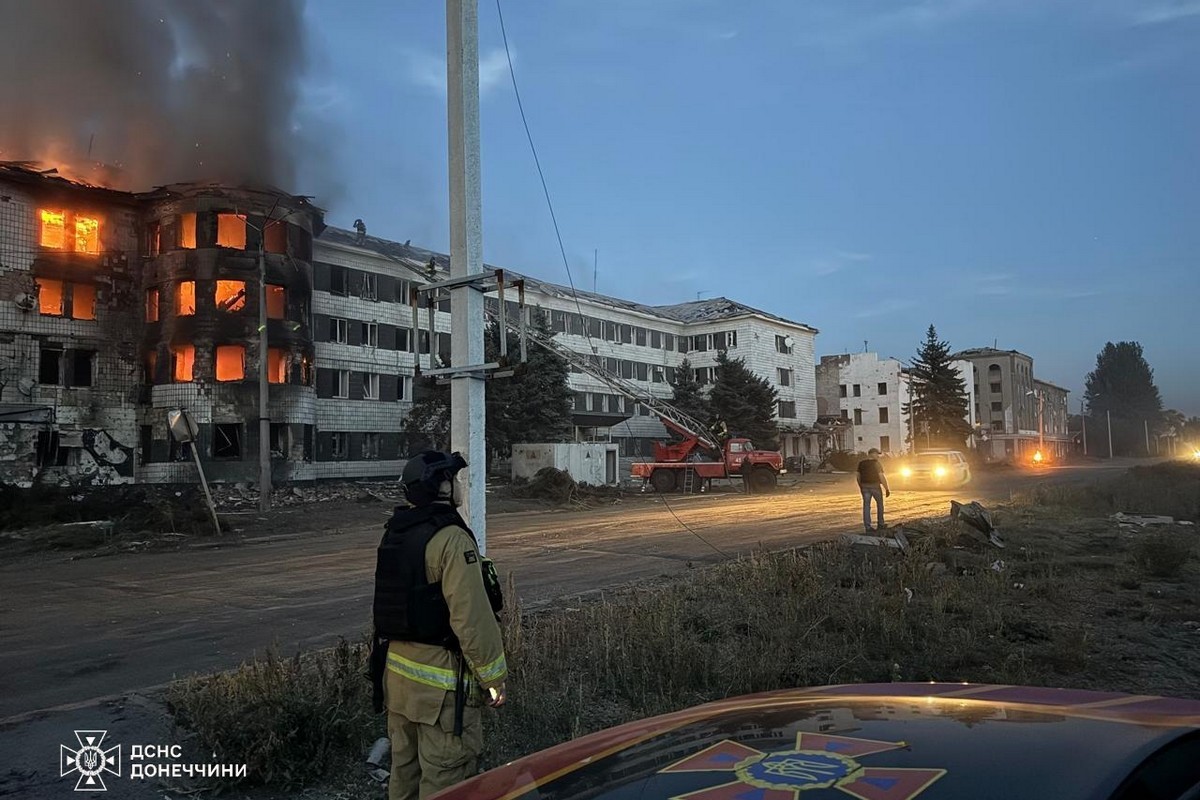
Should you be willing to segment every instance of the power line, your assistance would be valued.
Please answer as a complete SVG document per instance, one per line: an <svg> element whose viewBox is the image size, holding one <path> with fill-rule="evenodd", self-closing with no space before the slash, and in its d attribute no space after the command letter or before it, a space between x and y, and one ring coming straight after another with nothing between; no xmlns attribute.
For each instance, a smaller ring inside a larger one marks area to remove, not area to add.
<svg viewBox="0 0 1200 800"><path fill-rule="evenodd" d="M571 291L588 345L593 354L597 352L587 328L577 290L574 283L560 229L553 206L552 200L523 105L514 69L501 6L501 0L495 0L512 85L523 125L542 187L555 232L558 244ZM729 560L732 556L724 551L693 529L677 515L668 502L664 493L662 497L663 505L679 525L721 556ZM638 457L646 463L643 455Z"/></svg>

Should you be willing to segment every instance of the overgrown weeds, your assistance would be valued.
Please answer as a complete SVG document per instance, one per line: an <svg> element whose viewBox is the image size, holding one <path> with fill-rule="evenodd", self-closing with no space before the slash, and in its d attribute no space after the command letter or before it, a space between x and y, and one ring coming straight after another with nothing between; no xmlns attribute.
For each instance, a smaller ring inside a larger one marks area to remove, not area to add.
<svg viewBox="0 0 1200 800"><path fill-rule="evenodd" d="M1120 477L1087 485L1055 484L1040 486L1013 499L1029 505L1057 507L1085 511L1090 514L1122 512L1167 515L1186 520L1200 520L1200 465L1180 462L1171 462L1132 468Z"/></svg>
<svg viewBox="0 0 1200 800"><path fill-rule="evenodd" d="M1157 531L1147 534L1136 543L1133 549L1134 562L1150 576L1162 578L1177 578L1181 576L1192 558L1196 549L1196 537L1194 533L1183 533L1175 531Z"/></svg>
<svg viewBox="0 0 1200 800"><path fill-rule="evenodd" d="M271 649L264 658L249 661L234 671L193 678L172 684L166 698L177 724L194 732L214 763L246 763L251 780L286 790L298 788L352 761L360 761L366 745L383 731L383 721L372 713L370 686L365 679L368 646L340 641L335 648L306 657L281 658Z"/></svg>

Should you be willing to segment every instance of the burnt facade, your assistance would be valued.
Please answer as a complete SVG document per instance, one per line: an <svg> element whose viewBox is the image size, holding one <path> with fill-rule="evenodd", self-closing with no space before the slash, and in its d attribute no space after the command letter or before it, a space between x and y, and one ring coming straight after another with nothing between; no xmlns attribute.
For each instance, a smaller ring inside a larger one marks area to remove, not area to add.
<svg viewBox="0 0 1200 800"><path fill-rule="evenodd" d="M73 183L25 164L0 164L0 482L27 486L37 482L99 484L196 480L188 452L167 435L166 411L186 407L200 425L199 452L214 480L253 480L257 477L259 368L267 371L273 475L279 480L304 478L315 447L315 365L311 327L313 238L323 230L322 213L304 199L268 189L240 189L192 184L169 186L139 196ZM268 348L259 352L259 312L265 305Z"/></svg>

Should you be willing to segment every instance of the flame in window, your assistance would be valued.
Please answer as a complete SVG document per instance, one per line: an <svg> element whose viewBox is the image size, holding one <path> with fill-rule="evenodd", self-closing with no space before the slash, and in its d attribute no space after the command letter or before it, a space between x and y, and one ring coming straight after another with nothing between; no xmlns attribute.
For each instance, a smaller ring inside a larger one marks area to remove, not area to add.
<svg viewBox="0 0 1200 800"><path fill-rule="evenodd" d="M215 300L218 311L227 312L235 312L243 310L246 304L245 281L216 280Z"/></svg>
<svg viewBox="0 0 1200 800"><path fill-rule="evenodd" d="M284 319L286 315L286 292L285 287L277 285L266 285L266 303L267 317L270 319Z"/></svg>
<svg viewBox="0 0 1200 800"><path fill-rule="evenodd" d="M195 349L193 345L176 345L172 349L174 359L173 372L174 380L178 382L189 382L193 380L193 376Z"/></svg>
<svg viewBox="0 0 1200 800"><path fill-rule="evenodd" d="M245 347L238 345L224 345L216 347L216 355L215 376L217 381L232 381L244 379L245 375L244 361Z"/></svg>
<svg viewBox="0 0 1200 800"><path fill-rule="evenodd" d="M178 286L177 311L177 316L194 315L196 311L195 281L181 281Z"/></svg>
<svg viewBox="0 0 1200 800"><path fill-rule="evenodd" d="M54 249L64 249L66 244L65 219L65 212L52 210L42 209L40 213L41 222L40 241L41 246Z"/></svg>
<svg viewBox="0 0 1200 800"><path fill-rule="evenodd" d="M278 348L268 348L268 365L267 369L269 383L282 384L287 382L287 368L288 364L287 353L284 349Z"/></svg>
<svg viewBox="0 0 1200 800"><path fill-rule="evenodd" d="M60 280L37 278L35 281L38 291L39 313L44 315L63 316L64 312L64 283Z"/></svg>
<svg viewBox="0 0 1200 800"><path fill-rule="evenodd" d="M196 234L196 226L197 220L196 213L192 212L180 214L180 248L185 249L195 249L197 245Z"/></svg>
<svg viewBox="0 0 1200 800"><path fill-rule="evenodd" d="M75 220L75 253L98 254L100 250L99 227L99 220L95 218L76 215Z"/></svg>
<svg viewBox="0 0 1200 800"><path fill-rule="evenodd" d="M235 214L218 214L217 246L244 250L246 246L246 224L245 217Z"/></svg>

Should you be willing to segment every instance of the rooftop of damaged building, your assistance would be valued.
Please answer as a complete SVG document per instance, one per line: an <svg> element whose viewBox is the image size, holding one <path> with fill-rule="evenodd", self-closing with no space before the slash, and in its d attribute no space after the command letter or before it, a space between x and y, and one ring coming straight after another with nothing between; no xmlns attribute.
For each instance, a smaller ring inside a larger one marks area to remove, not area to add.
<svg viewBox="0 0 1200 800"><path fill-rule="evenodd" d="M818 330L814 327L767 312L724 297L711 298L670 305L649 305L549 282L505 268L505 274L513 279L523 279L529 289L551 296L569 300L575 299L682 323L720 322L740 318L756 316L816 334ZM414 246L410 242L400 243L329 225L320 237L322 242L366 249L388 258L407 268L416 275L428 279L428 265L432 262L437 272L449 273L449 255ZM493 265L485 265L489 269L500 269Z"/></svg>
<svg viewBox="0 0 1200 800"><path fill-rule="evenodd" d="M125 191L109 188L101 183L94 183L73 175L64 174L58 168L35 161L0 161L0 179L50 190L60 190L87 194L112 202L136 203L136 195ZM106 168L102 165L96 165L97 176L100 177Z"/></svg>
<svg viewBox="0 0 1200 800"><path fill-rule="evenodd" d="M993 347L980 347L978 348L969 348L953 353L949 356L952 359L966 359L986 357L1009 356L1017 355L1027 358L1032 358L1020 351L1014 349L1004 350Z"/></svg>

